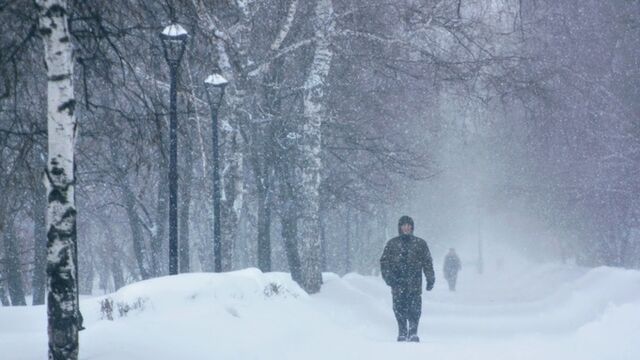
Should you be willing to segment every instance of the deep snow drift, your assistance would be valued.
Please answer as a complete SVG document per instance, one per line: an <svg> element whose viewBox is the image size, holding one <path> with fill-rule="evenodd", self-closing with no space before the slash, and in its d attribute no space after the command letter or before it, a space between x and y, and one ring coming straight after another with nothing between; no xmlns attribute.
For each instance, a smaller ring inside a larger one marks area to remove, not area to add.
<svg viewBox="0 0 640 360"><path fill-rule="evenodd" d="M395 343L396 327L391 308L390 292L380 278L350 274L342 278L334 274L324 274L325 283L320 294L308 296L284 273L262 273L254 268L225 274L195 273L149 280L130 285L111 295L82 299L81 305L87 329L81 333L81 359L260 359L360 359L564 359L640 359L640 346L636 340L640 330L640 272L608 268L589 269L556 265L520 265L479 276L467 268L460 275L457 293L450 293L439 272L435 290L423 296L423 315L419 333L422 343ZM45 307L0 308L0 350L2 359L45 359L47 349ZM101 308L106 298L111 299L114 320L107 320Z"/></svg>

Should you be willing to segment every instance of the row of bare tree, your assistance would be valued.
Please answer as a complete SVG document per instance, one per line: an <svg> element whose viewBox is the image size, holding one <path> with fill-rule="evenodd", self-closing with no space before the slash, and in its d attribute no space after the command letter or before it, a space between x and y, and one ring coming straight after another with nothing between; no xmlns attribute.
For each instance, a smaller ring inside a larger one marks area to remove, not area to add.
<svg viewBox="0 0 640 360"><path fill-rule="evenodd" d="M213 270L210 115L202 81L212 72L222 72L230 82L221 111L222 207L222 262L224 271L255 265L264 271L285 270L310 294L321 289L321 270L374 272L379 249L394 230L386 227L412 195L414 182L441 173L446 167L434 162L439 136L461 123L459 137L496 158L500 182L485 202L504 200L526 204L530 215L542 219L557 236L562 252L578 253L585 262L633 266L630 249L640 243L635 236L637 205L635 201L638 145L638 24L638 0L609 3L586 1L579 6L554 1L372 0L246 0L117 0L107 3L98 0L46 1L0 1L0 175L0 232L2 236L0 296L5 304L22 305L30 292L36 305L44 302L46 265L52 275L52 212L45 226L45 209L68 215L51 191L64 188L75 201L59 200L73 207L73 236L67 237L68 263L76 271L81 291L90 293L96 286L109 292L131 282L167 274L168 71L157 34L173 20L182 24L190 35L178 82L179 140L179 236L180 272ZM439 109L453 100L490 113L475 130ZM42 41L59 41L74 50L62 60L49 59ZM51 124L53 110L71 115L63 138ZM63 72L70 85L52 86L57 79L53 63L68 67ZM69 146L71 162L54 162L58 146ZM68 38L52 36L44 27L66 28ZM52 26L51 16L59 16L60 26ZM63 88L71 92L66 100L59 95ZM51 166L73 166L61 172Z"/></svg>

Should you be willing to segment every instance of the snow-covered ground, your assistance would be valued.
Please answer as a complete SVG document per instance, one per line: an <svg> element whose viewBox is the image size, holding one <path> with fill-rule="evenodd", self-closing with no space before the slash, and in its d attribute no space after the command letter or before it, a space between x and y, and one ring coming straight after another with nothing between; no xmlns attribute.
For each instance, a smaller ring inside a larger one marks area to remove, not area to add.
<svg viewBox="0 0 640 360"><path fill-rule="evenodd" d="M391 308L390 292L380 278L350 274L341 278L334 274L324 274L325 283L320 294L308 296L283 273L263 273L252 269L223 274L196 273L156 279L130 285L106 297L84 298L81 303L87 329L81 332L81 359L119 360L128 359L216 359L224 360L391 359L533 359L538 360L565 359L640 359L640 272L608 268L588 269L568 266L519 264L479 276L466 268L460 275L458 292L450 293L440 275L434 291L424 294L422 323L419 332L422 343L395 343L396 327ZM47 345L45 308L29 307L0 308L0 358L9 360L46 358ZM114 301L114 321L102 318L100 303L108 297ZM119 311L126 303L131 308L125 316L120 316Z"/></svg>

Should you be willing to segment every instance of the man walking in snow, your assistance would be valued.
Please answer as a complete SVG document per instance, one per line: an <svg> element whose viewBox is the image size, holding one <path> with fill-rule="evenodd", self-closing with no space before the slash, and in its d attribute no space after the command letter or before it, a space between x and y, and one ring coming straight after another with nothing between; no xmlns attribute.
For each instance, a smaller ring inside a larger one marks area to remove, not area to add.
<svg viewBox="0 0 640 360"><path fill-rule="evenodd" d="M446 256L444 261L443 270L444 276L448 283L450 291L455 291L458 272L461 270L461 261L456 253L454 248L450 248L449 252Z"/></svg>
<svg viewBox="0 0 640 360"><path fill-rule="evenodd" d="M426 291L432 290L435 280L432 258L426 241L413 235L414 221L408 216L402 216L399 221L398 226L400 235L389 240L386 245L380 260L382 276L387 285L392 289L393 309L398 325L398 341L404 341L419 342L420 340L417 334L418 326L421 314L422 300L422 272L427 280Z"/></svg>

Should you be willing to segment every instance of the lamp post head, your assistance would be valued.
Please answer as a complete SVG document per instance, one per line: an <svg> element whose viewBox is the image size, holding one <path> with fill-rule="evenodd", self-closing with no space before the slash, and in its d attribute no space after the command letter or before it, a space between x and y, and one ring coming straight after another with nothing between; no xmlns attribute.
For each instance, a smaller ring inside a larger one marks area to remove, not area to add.
<svg viewBox="0 0 640 360"><path fill-rule="evenodd" d="M165 27L160 34L164 52L164 55L167 62L171 67L177 67L180 63L185 50L188 37L187 31L180 25L176 23L174 23Z"/></svg>
<svg viewBox="0 0 640 360"><path fill-rule="evenodd" d="M225 88L229 82L219 73L214 73L206 78L204 82L207 93L207 97L210 105L213 109L217 110L221 104L224 93Z"/></svg>

